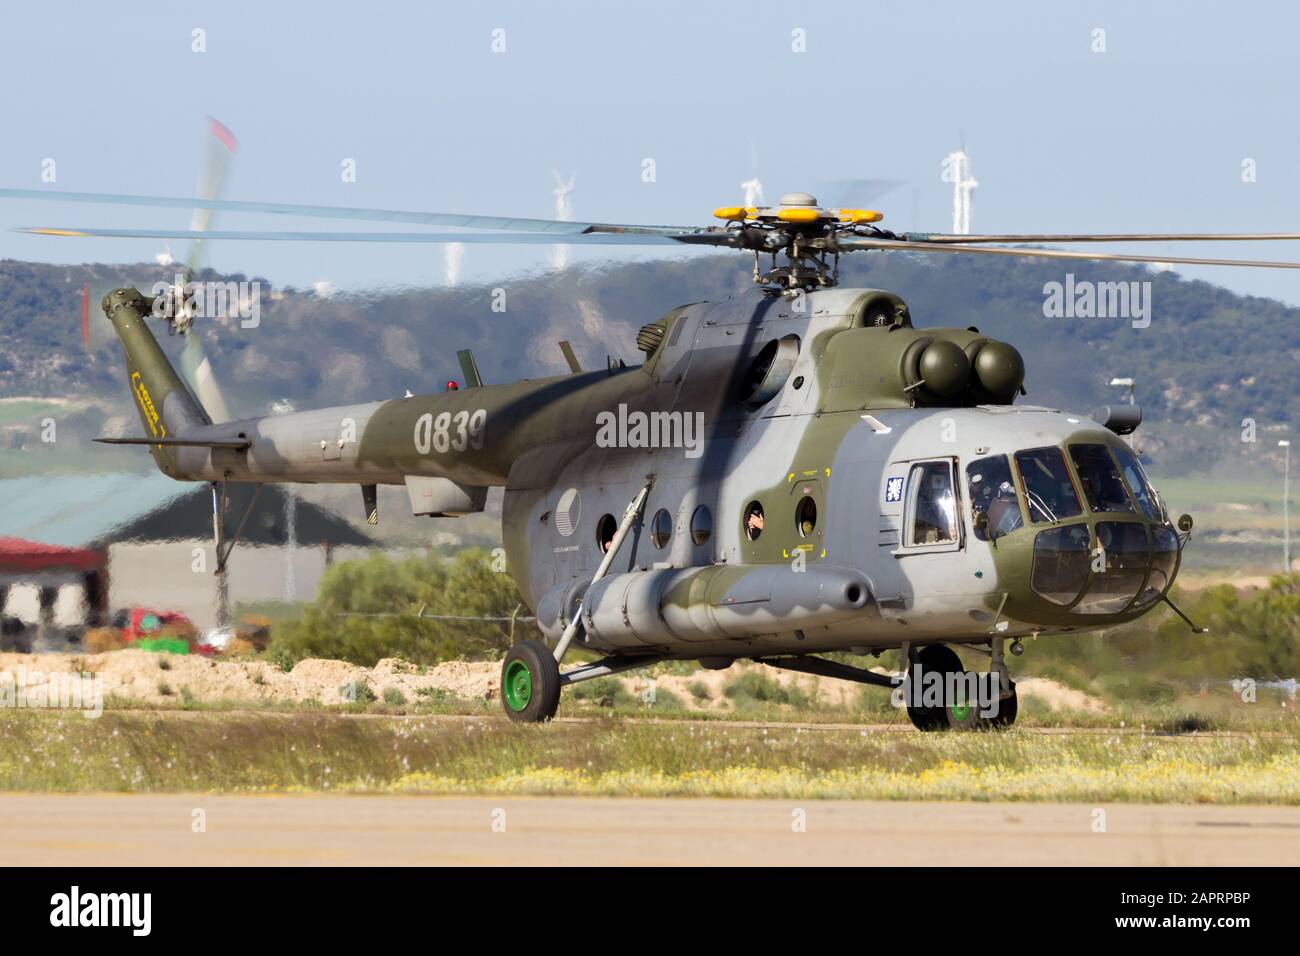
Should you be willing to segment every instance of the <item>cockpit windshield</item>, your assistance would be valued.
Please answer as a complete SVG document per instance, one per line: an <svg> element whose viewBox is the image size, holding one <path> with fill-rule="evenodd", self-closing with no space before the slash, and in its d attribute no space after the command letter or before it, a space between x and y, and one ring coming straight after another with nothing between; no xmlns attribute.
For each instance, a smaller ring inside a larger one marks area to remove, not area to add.
<svg viewBox="0 0 1300 956"><path fill-rule="evenodd" d="M1013 454L1033 524L1060 522L1083 515L1083 498L1090 514L1099 516L1037 531L1030 585L1041 598L1081 615L1117 615L1131 609L1146 610L1163 596L1173 582L1180 556L1180 541L1169 524L1164 507L1145 474L1135 452L1127 444L1097 442L1069 444L1068 453L1076 484L1061 448L1049 447L1023 450ZM997 457L974 461L967 470L974 515L979 515L984 473L991 473ZM986 510L992 528L993 512L991 503Z"/></svg>
<svg viewBox="0 0 1300 956"><path fill-rule="evenodd" d="M1061 450L1055 446L1016 452L1015 457L1025 491L1031 519L1034 523L1053 522L1078 515L1082 509Z"/></svg>
<svg viewBox="0 0 1300 956"><path fill-rule="evenodd" d="M1070 444L1069 451L1090 509L1094 512L1134 512L1134 507L1108 449L1105 444Z"/></svg>
<svg viewBox="0 0 1300 956"><path fill-rule="evenodd" d="M1125 482L1145 517L1154 521L1162 521L1164 517L1154 492L1135 453L1127 445L1113 449Z"/></svg>

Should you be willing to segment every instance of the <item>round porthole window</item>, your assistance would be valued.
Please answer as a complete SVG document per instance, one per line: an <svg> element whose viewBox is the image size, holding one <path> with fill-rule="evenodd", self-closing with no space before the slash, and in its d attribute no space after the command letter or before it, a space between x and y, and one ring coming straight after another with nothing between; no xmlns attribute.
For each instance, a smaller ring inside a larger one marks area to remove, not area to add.
<svg viewBox="0 0 1300 956"><path fill-rule="evenodd" d="M796 524L796 529L801 537L807 537L813 534L817 521L817 509L815 500L810 496L805 496L798 503L795 514Z"/></svg>
<svg viewBox="0 0 1300 956"><path fill-rule="evenodd" d="M691 539L697 545L703 545L710 540L712 533L712 517L710 509L704 505L699 505L692 514L690 529Z"/></svg>
<svg viewBox="0 0 1300 956"><path fill-rule="evenodd" d="M602 553L608 551L618 529L618 523L612 514L604 514L597 523L596 530L597 543Z"/></svg>
<svg viewBox="0 0 1300 956"><path fill-rule="evenodd" d="M744 524L743 528L746 538L751 541L757 540L764 530L765 520L764 510L761 502L754 500L747 505L744 514Z"/></svg>
<svg viewBox="0 0 1300 956"><path fill-rule="evenodd" d="M671 539L673 524L672 515L665 509L659 509L655 514L651 523L651 541L654 547L661 550L665 548Z"/></svg>

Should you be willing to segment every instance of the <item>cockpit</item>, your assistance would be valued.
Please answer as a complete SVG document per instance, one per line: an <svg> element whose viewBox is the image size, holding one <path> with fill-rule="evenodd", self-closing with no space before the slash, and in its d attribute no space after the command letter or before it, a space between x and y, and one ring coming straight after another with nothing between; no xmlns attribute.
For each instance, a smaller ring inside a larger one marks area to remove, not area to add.
<svg viewBox="0 0 1300 956"><path fill-rule="evenodd" d="M1179 560L1179 541L1163 505L1131 448L1121 442L1082 441L1020 450L1011 455L992 455L971 461L965 468L973 533L977 539L994 542L1025 527L1033 532L1031 586L1037 596L1072 613L1083 615L1111 615L1144 610L1160 599L1173 581ZM919 500L914 514L919 519L927 510ZM942 494L935 507L946 514Z"/></svg>

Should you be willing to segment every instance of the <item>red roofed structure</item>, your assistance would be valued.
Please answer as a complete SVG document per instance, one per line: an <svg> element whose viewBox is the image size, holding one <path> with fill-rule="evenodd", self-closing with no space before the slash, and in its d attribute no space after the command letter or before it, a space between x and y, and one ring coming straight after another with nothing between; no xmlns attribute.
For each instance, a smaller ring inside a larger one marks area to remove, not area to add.
<svg viewBox="0 0 1300 956"><path fill-rule="evenodd" d="M0 537L0 575L20 575L25 572L54 571L82 572L103 571L107 563L108 552L106 547L92 548L66 547L39 543L11 537Z"/></svg>

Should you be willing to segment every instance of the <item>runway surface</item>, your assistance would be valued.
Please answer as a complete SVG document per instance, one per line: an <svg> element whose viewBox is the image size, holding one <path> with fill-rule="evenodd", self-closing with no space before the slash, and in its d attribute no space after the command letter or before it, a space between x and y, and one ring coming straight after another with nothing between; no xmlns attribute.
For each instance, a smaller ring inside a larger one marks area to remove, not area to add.
<svg viewBox="0 0 1300 956"><path fill-rule="evenodd" d="M0 793L0 863L6 866L75 865L644 865L1293 865L1300 857L1300 808L1052 804L594 798L458 798L348 795L64 794ZM1099 810L1104 810L1104 832L1097 832Z"/></svg>

